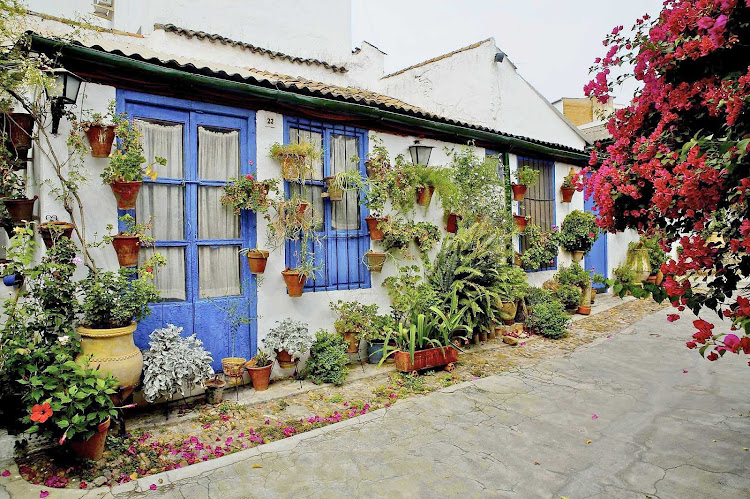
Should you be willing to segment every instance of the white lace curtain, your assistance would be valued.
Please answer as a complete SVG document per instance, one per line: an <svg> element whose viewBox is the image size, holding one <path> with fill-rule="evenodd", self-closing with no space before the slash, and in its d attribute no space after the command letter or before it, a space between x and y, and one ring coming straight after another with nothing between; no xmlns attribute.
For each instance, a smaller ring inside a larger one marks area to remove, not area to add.
<svg viewBox="0 0 750 499"><path fill-rule="evenodd" d="M184 240L184 185L143 184L137 200L136 218L141 223L148 222L150 216L153 216L152 236L159 241ZM184 178L183 141L183 126L179 124L170 125L158 124L139 120L135 122L143 137L144 155L149 163L153 162L155 157L163 157L168 162L166 166L157 165L155 168L160 178ZM169 301L181 301L186 299L185 270L185 247L160 247L156 250L167 259L167 266L155 269L155 284L160 291L163 299ZM151 250L141 251L141 261L151 256Z"/></svg>
<svg viewBox="0 0 750 499"><path fill-rule="evenodd" d="M239 246L213 245L199 245L198 251L199 265L199 294L201 298L240 295L241 291L239 273ZM240 170L239 145L239 133L235 131L215 131L198 127L198 177L202 180L228 181L232 177L238 177ZM221 205L221 198L224 189L219 186L198 186L198 239L235 239L240 237L240 226L239 217L235 216L231 210Z"/></svg>

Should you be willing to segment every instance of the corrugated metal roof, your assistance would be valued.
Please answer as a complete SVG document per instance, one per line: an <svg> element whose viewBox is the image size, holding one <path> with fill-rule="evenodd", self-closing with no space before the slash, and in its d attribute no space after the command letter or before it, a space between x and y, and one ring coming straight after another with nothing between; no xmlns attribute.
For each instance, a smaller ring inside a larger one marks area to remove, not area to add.
<svg viewBox="0 0 750 499"><path fill-rule="evenodd" d="M207 40L245 49L255 53L268 56L272 59L279 58L295 63L321 66L334 72L342 73L347 72L346 67L311 58L305 58L292 56L284 53L263 48L244 42L233 40L217 34L208 33L203 31L192 30L171 24L155 24L154 28L186 37L187 38L196 38L202 40Z"/></svg>
<svg viewBox="0 0 750 499"><path fill-rule="evenodd" d="M350 87L343 87L296 77L249 68L244 68L162 53L120 37L107 37L95 36L90 38L79 34L79 40L70 43L81 47L185 72L244 83L304 95L357 104L405 115L484 132L537 144L557 150L583 154L584 150L564 145L512 134L440 116L392 97L366 90Z"/></svg>

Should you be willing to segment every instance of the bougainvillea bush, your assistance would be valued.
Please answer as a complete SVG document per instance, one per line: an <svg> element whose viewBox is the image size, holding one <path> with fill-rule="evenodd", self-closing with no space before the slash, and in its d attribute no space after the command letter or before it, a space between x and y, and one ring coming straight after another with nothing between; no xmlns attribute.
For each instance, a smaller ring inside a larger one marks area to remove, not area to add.
<svg viewBox="0 0 750 499"><path fill-rule="evenodd" d="M593 195L599 208L598 226L610 232L632 227L649 236L656 236L665 249L676 242L681 247L676 256L660 266L666 277L663 288L646 287L658 300L668 296L679 312L688 308L697 314L711 310L734 321L733 328L741 333L725 335L715 334L711 322L701 319L694 321L697 330L687 348L696 348L711 361L729 352L750 354L750 304L745 297L749 290L738 282L750 274L750 218L750 159L747 154L750 144L750 0L667 0L656 20L646 15L636 21L629 36L618 25L603 41L607 54L594 62L595 77L584 89L587 94L605 103L614 86L627 77L633 77L643 85L629 106L617 111L607 124L613 139L605 145L598 144L590 159L590 179L580 174L578 180L586 183L586 196ZM614 78L612 70L621 66L634 68L632 73ZM676 320L680 314L670 314L669 320ZM701 292L695 284L700 279Z"/></svg>

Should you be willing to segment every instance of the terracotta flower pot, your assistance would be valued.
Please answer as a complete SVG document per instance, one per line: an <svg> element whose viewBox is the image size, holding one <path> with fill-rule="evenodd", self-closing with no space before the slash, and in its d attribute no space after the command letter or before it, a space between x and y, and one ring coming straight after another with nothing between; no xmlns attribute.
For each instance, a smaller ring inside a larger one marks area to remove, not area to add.
<svg viewBox="0 0 750 499"><path fill-rule="evenodd" d="M593 304L595 303L595 299L597 292L598 291L594 288L592 288L591 291L591 303Z"/></svg>
<svg viewBox="0 0 750 499"><path fill-rule="evenodd" d="M414 356L414 361L412 362L409 352L398 351L394 354L396 365L396 369L401 372L410 372L446 365L458 361L458 352L455 348L448 346L415 351Z"/></svg>
<svg viewBox="0 0 750 499"><path fill-rule="evenodd" d="M514 220L520 232L522 233L524 232L528 222L525 216L517 215L513 215Z"/></svg>
<svg viewBox="0 0 750 499"><path fill-rule="evenodd" d="M44 243L47 248L51 248L58 237L67 237L69 240L75 227L73 223L54 221L41 223L38 229Z"/></svg>
<svg viewBox="0 0 750 499"><path fill-rule="evenodd" d="M299 181L300 179L302 169L301 165L305 160L306 157L301 155L284 155L281 159L282 176L285 180L292 181Z"/></svg>
<svg viewBox="0 0 750 499"><path fill-rule="evenodd" d="M527 186L520 184L512 184L513 200L516 201L522 201L524 198L527 191Z"/></svg>
<svg viewBox="0 0 750 499"><path fill-rule="evenodd" d="M4 199L3 202L11 218L14 223L19 223L24 220L29 221L33 220L33 211L35 202L39 197L35 195L32 199Z"/></svg>
<svg viewBox="0 0 750 499"><path fill-rule="evenodd" d="M585 315L589 315L591 312L591 307L589 306L585 306L581 305L577 307L577 310L578 314Z"/></svg>
<svg viewBox="0 0 750 499"><path fill-rule="evenodd" d="M131 388L137 386L140 380L143 364L143 357L140 349L135 346L133 337L137 324L133 322L129 325L124 327L108 329L94 329L78 326L77 331L81 338L81 353L76 358L76 362L83 365L92 356L89 365L93 367L97 366L103 377L111 373L118 381L121 388Z"/></svg>
<svg viewBox="0 0 750 499"><path fill-rule="evenodd" d="M298 362L292 359L292 354L284 350L276 351L276 358L278 363L281 368L291 368L296 366L297 363Z"/></svg>
<svg viewBox="0 0 750 499"><path fill-rule="evenodd" d="M657 286L662 284L662 283L664 279L664 275L662 271L660 270L658 270L656 274L656 281L655 283Z"/></svg>
<svg viewBox="0 0 750 499"><path fill-rule="evenodd" d="M482 342L486 342L488 339L488 335L487 331L483 331L479 333L479 341Z"/></svg>
<svg viewBox="0 0 750 499"><path fill-rule="evenodd" d="M205 382L204 385L205 387L206 403L211 404L217 404L221 402L223 398L223 392L226 385L226 381L215 378Z"/></svg>
<svg viewBox="0 0 750 499"><path fill-rule="evenodd" d="M124 210L135 209L137 197L142 183L141 181L135 181L133 182L114 182L110 184L110 186L116 199L118 208Z"/></svg>
<svg viewBox="0 0 750 499"><path fill-rule="evenodd" d="M417 203L421 206L425 207L429 206L430 202L435 190L435 186L429 185L426 187L417 189Z"/></svg>
<svg viewBox="0 0 750 499"><path fill-rule="evenodd" d="M343 334L344 341L348 343L346 351L348 353L357 353L359 350L359 346L360 342L355 333L349 332Z"/></svg>
<svg viewBox="0 0 750 499"><path fill-rule="evenodd" d="M455 213L449 213L447 217L446 231L450 233L456 233L458 229L458 215Z"/></svg>
<svg viewBox="0 0 750 499"><path fill-rule="evenodd" d="M89 438L85 440L81 440L75 439L71 440L70 444L75 453L81 458L96 461L102 457L106 442L107 433L111 422L111 418L107 418L107 420L98 425L96 432Z"/></svg>
<svg viewBox="0 0 750 499"><path fill-rule="evenodd" d="M115 125L92 125L85 131L90 145L92 157L105 158L109 156L115 136Z"/></svg>
<svg viewBox="0 0 750 499"><path fill-rule="evenodd" d="M576 190L575 188L570 187L561 187L562 198L562 202L566 203L570 203L574 194Z"/></svg>
<svg viewBox="0 0 750 499"><path fill-rule="evenodd" d="M13 148L17 150L27 150L31 148L34 125L34 119L32 115L25 113L8 113L3 115L4 121L4 129Z"/></svg>
<svg viewBox="0 0 750 499"><path fill-rule="evenodd" d="M131 267L137 265L140 248L140 242L137 236L119 234L113 237L112 245L116 252L119 263L121 267Z"/></svg>
<svg viewBox="0 0 750 499"><path fill-rule="evenodd" d="M267 389L269 385L271 372L273 366L270 364L264 367L255 367L248 364L245 365L251 379L253 387L256 391L262 391Z"/></svg>
<svg viewBox="0 0 750 499"><path fill-rule="evenodd" d="M387 258L387 253L381 252L376 252L372 250L368 250L365 254L368 269L372 272L381 272Z"/></svg>
<svg viewBox="0 0 750 499"><path fill-rule="evenodd" d="M573 251L572 254L572 260L575 262L580 262L583 258L585 253L582 251Z"/></svg>
<svg viewBox="0 0 750 499"><path fill-rule="evenodd" d="M651 274L646 280L646 282L653 284L656 284L657 277L656 274Z"/></svg>
<svg viewBox="0 0 750 499"><path fill-rule="evenodd" d="M383 218L366 217L366 221L371 240L375 241L379 241L384 239L384 234L382 230L378 226L378 222L385 222L389 219Z"/></svg>
<svg viewBox="0 0 750 499"><path fill-rule="evenodd" d="M341 201L343 198L344 190L339 187L335 185L334 178L333 176L323 178L326 184L328 197L330 201Z"/></svg>
<svg viewBox="0 0 750 499"><path fill-rule="evenodd" d="M522 259L522 255L519 253L515 252L514 255L514 265L521 267L523 264Z"/></svg>
<svg viewBox="0 0 750 499"><path fill-rule="evenodd" d="M262 274L264 273L269 255L269 251L257 249L253 249L248 251L246 255L247 256L250 272L254 274Z"/></svg>
<svg viewBox="0 0 750 499"><path fill-rule="evenodd" d="M233 386L241 383L243 375L243 368L247 362L247 359L238 357L229 357L221 359L223 373L225 378L229 378L229 384Z"/></svg>
<svg viewBox="0 0 750 499"><path fill-rule="evenodd" d="M304 285L306 281L306 276L300 274L298 270L294 269L286 268L282 273L284 279L288 289L288 296L293 297L297 297L302 296Z"/></svg>

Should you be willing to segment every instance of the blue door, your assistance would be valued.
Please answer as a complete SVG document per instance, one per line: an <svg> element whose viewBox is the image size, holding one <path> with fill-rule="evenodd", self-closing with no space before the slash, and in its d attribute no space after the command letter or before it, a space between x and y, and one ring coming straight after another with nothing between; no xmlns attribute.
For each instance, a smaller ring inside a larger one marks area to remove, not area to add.
<svg viewBox="0 0 750 499"><path fill-rule="evenodd" d="M223 186L230 178L254 172L255 151L254 112L124 91L118 93L118 110L127 112L143 135L144 154L149 161L158 156L167 158L167 166L157 168L158 177L154 180L145 177L139 196L136 209L131 212L139 223L151 221L156 250L167 258L167 266L155 269L155 282L162 295L162 302L151 305L152 315L140 324L135 335L136 345L147 349L149 333L170 323L184 328L183 336L195 333L213 355L213 369L220 369L222 357L250 357L256 351L256 280L239 254L241 247L254 247L256 238L256 214L245 212L239 218L221 204ZM150 256L151 249L141 250L141 261ZM238 323L235 334L231 334L233 322Z"/></svg>
<svg viewBox="0 0 750 499"><path fill-rule="evenodd" d="M608 277L607 270L607 238L606 234L600 234L599 238L594 244L592 248L585 256L584 264L586 269L590 272L592 271L605 277ZM598 212L592 195L589 199L585 200L584 208L587 212L591 212L595 214ZM594 287L598 290L606 290L606 286L595 284Z"/></svg>

